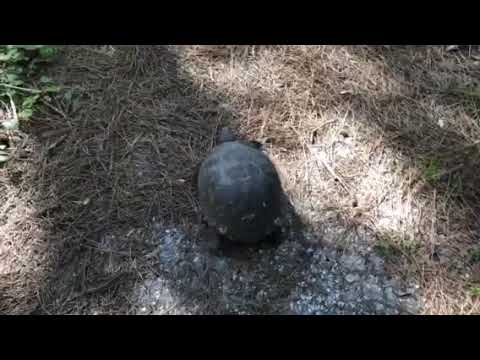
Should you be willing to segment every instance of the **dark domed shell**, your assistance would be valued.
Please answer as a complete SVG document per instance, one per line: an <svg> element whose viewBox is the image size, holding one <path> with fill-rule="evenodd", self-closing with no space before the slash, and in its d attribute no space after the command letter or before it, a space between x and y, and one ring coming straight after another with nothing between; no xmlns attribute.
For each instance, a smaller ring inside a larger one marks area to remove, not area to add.
<svg viewBox="0 0 480 360"><path fill-rule="evenodd" d="M215 227L222 234L231 241L251 243L260 241L274 229L274 223L280 212L281 184L276 170L267 155L251 146L234 141L224 143L216 147L212 153L203 163L200 168L198 180L199 200L202 211L210 225Z"/></svg>

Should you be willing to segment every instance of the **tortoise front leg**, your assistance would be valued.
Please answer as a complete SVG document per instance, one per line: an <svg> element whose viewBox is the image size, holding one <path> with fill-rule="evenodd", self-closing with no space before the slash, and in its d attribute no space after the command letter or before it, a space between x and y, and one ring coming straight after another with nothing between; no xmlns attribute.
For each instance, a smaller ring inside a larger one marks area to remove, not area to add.
<svg viewBox="0 0 480 360"><path fill-rule="evenodd" d="M218 253L222 248L223 242L222 237L215 228L209 225L206 219L202 215L201 222L200 239L202 243L207 250L211 252Z"/></svg>

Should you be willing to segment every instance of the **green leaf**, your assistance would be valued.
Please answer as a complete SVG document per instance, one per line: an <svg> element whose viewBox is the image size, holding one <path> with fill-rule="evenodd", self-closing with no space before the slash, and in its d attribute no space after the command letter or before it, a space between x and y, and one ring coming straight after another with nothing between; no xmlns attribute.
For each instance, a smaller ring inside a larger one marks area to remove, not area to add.
<svg viewBox="0 0 480 360"><path fill-rule="evenodd" d="M8 103L10 95L18 106L18 116L20 120L25 119L29 119L33 114L37 103L41 96L45 100L49 99L49 94L58 92L62 89L52 79L39 73L41 68L41 64L49 61L57 52L57 48L45 45L0 45L0 85L0 98ZM40 85L38 89L35 89L31 80L40 76ZM12 128L18 127L18 120L17 124L11 123ZM8 121L6 127L10 127Z"/></svg>
<svg viewBox="0 0 480 360"><path fill-rule="evenodd" d="M480 288L479 286L475 286L470 289L470 291L472 296L475 297L480 297Z"/></svg>
<svg viewBox="0 0 480 360"><path fill-rule="evenodd" d="M471 250L470 252L471 260L469 260L473 263L480 263L480 248L476 248L478 249Z"/></svg>
<svg viewBox="0 0 480 360"><path fill-rule="evenodd" d="M13 89L7 88L4 89L4 90L0 92L0 95L8 98L9 97L15 97L17 93L17 91Z"/></svg>
<svg viewBox="0 0 480 360"><path fill-rule="evenodd" d="M0 53L0 62L7 62L11 60L12 59L12 55L8 53Z"/></svg>
<svg viewBox="0 0 480 360"><path fill-rule="evenodd" d="M51 84L52 85L48 85L41 90L48 93L55 93L60 91L61 89L61 87L60 86Z"/></svg>
<svg viewBox="0 0 480 360"><path fill-rule="evenodd" d="M45 59L49 59L53 58L56 54L56 49L51 47L44 47L39 49L39 54L41 58Z"/></svg>
<svg viewBox="0 0 480 360"><path fill-rule="evenodd" d="M39 81L42 83L51 83L53 82L52 79L46 76L41 76Z"/></svg>
<svg viewBox="0 0 480 360"><path fill-rule="evenodd" d="M13 83L18 81L19 79L18 75L14 73L7 73L6 76L6 81L10 82L8 83Z"/></svg>
<svg viewBox="0 0 480 360"><path fill-rule="evenodd" d="M33 109L29 108L22 110L18 115L19 118L22 119L26 120L30 119L33 114Z"/></svg>
<svg viewBox="0 0 480 360"><path fill-rule="evenodd" d="M11 45L14 47L18 49L33 50L41 49L45 47L45 45Z"/></svg>
<svg viewBox="0 0 480 360"><path fill-rule="evenodd" d="M25 57L18 49L12 48L13 49L8 49L8 50L6 54L8 56L8 60L7 61L15 63L25 59Z"/></svg>
<svg viewBox="0 0 480 360"><path fill-rule="evenodd" d="M29 96L24 99L22 103L21 109L23 110L25 109L32 108L39 98L41 96L37 94L38 95Z"/></svg>

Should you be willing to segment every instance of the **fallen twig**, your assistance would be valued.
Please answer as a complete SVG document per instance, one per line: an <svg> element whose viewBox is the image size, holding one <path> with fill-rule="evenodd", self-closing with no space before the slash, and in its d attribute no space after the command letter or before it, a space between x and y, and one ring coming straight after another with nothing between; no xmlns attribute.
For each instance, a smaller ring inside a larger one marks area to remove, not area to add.
<svg viewBox="0 0 480 360"><path fill-rule="evenodd" d="M347 185L339 175L330 167L328 163L319 156L318 153L314 151L310 148L310 151L314 156L316 160L320 161L325 168L335 180L337 180L348 194L352 195L351 191Z"/></svg>
<svg viewBox="0 0 480 360"><path fill-rule="evenodd" d="M25 88L12 85L3 83L0 83L0 86L13 89L27 92L35 94L39 94L43 92L42 91L35 89Z"/></svg>
<svg viewBox="0 0 480 360"><path fill-rule="evenodd" d="M72 295L66 302L72 301L83 296L94 293L99 291L104 290L112 285L112 283L116 282L118 279L127 274L126 272L120 272L108 280L101 284L97 286L88 288L78 293Z"/></svg>

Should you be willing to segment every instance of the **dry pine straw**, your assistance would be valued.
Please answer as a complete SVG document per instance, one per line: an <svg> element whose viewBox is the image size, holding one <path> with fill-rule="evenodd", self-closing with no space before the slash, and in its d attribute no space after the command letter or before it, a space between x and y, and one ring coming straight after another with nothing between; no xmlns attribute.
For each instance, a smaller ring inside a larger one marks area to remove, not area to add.
<svg viewBox="0 0 480 360"><path fill-rule="evenodd" d="M238 129L243 135L269 143L271 152L285 175L284 182L296 202L297 208L335 209L336 217L347 226L365 226L373 232L375 243L389 256L391 272L419 278L425 298L425 313L477 313L479 302L469 291L478 277L478 267L471 263L471 252L477 249L477 176L474 170L477 165L479 132L478 117L478 103L475 98L463 96L463 89L478 84L480 64L466 53L446 53L444 47L378 47L312 46L234 47L198 46L185 49L189 72L195 81L228 95L231 106L239 117ZM326 222L324 217L316 217L304 210L305 216L313 226ZM426 167L431 163L439 164L435 180L429 179ZM312 154L312 142L320 148L321 162Z"/></svg>
<svg viewBox="0 0 480 360"><path fill-rule="evenodd" d="M479 273L468 257L475 246L477 195L475 187L476 143L479 137L477 104L474 97L459 96L457 91L477 82L479 67L470 53L446 53L442 47L265 46L108 47L72 47L64 50L63 58L51 75L73 92L72 101L56 100L40 113L27 131L31 151L27 162L12 162L2 173L2 210L8 220L2 222L2 284L1 311L11 313L29 312L36 307L50 313L82 312L84 296L125 274L140 276L145 269L140 260L144 249L139 237L153 216L188 228L195 219L195 191L191 181L195 168L212 146L215 130L222 122L232 125L242 136L264 142L282 174L284 186L304 220L328 239L325 223L350 231L365 229L372 244L384 252L393 273L420 280L425 300L424 313L478 313L479 303L469 291ZM121 298L108 291L95 299L109 313L129 311ZM425 167L434 159L443 177L437 181L427 179ZM134 231L140 235L122 237L124 241L106 241L104 235ZM22 173L20 180L12 178L14 172ZM43 274L33 281L31 274Z"/></svg>

